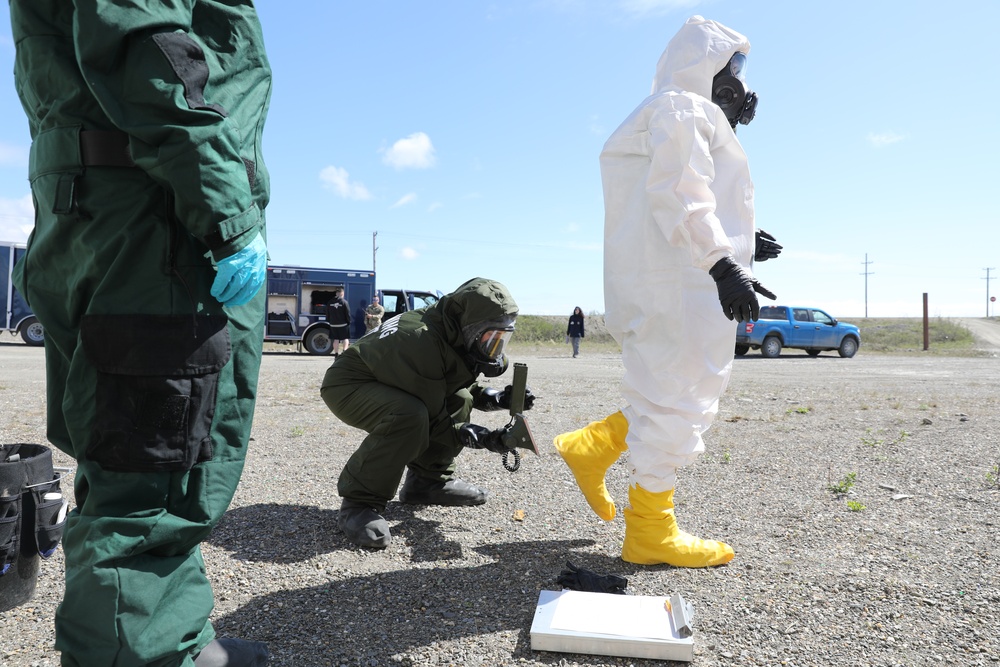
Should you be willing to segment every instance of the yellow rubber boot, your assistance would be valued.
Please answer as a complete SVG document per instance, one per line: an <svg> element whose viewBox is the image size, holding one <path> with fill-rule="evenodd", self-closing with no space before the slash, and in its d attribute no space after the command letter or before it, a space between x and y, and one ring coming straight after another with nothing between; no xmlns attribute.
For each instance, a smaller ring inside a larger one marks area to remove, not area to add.
<svg viewBox="0 0 1000 667"><path fill-rule="evenodd" d="M628 423L622 412L619 411L602 420L593 422L581 429L557 436L554 441L555 447L571 470L588 503L596 514L605 521L611 521L616 515L614 503L607 490L605 479L606 472L627 448L625 440L628 430Z"/></svg>
<svg viewBox="0 0 1000 667"><path fill-rule="evenodd" d="M658 564L667 564L677 567L699 568L726 564L734 558L734 550L728 545L719 541L701 539L688 534L678 528L673 507L673 489L659 493L652 493L636 485L630 486L629 495L631 506L624 510L626 529L622 552L622 559L631 563L647 565Z"/></svg>

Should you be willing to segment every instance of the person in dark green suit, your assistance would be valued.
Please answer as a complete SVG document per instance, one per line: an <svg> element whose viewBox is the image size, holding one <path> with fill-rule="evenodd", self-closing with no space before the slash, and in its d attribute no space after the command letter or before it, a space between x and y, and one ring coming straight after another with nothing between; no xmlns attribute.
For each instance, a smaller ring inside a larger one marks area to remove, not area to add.
<svg viewBox="0 0 1000 667"><path fill-rule="evenodd" d="M493 430L468 422L473 408L486 411L510 409L512 386L499 390L478 384L479 374L491 377L501 376L509 365L504 350L514 328L518 307L505 286L493 280L473 278L428 308L405 312L386 321L353 344L327 369L320 394L331 411L346 424L369 432L357 451L350 457L337 482L342 502L337 524L351 541L363 547L384 548L392 541L388 525L381 513L394 496L405 469L407 477L398 493L402 503L460 506L485 504L488 492L454 476L456 455L465 447L504 452L501 429ZM524 408L532 406L535 397L527 392Z"/></svg>
<svg viewBox="0 0 1000 667"><path fill-rule="evenodd" d="M46 331L48 440L76 460L75 502L65 530L65 594L55 618L56 644L63 666L265 666L267 649L261 642L217 638L209 620L214 600L199 546L226 511L241 476L253 417L265 311L262 285L266 273L265 212L270 180L261 155L261 137L270 97L271 75L259 21L251 0L188 0L166 3L125 3L112 0L10 0L10 15L16 48L15 81L33 139L28 170L37 219L15 279Z"/></svg>

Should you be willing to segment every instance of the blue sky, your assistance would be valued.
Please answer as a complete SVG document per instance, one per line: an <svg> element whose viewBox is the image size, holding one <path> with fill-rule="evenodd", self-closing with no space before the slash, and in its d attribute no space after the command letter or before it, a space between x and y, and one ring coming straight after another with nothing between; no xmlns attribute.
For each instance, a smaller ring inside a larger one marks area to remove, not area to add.
<svg viewBox="0 0 1000 667"><path fill-rule="evenodd" d="M274 76L274 92L264 140L265 158L272 176L272 200L267 212L271 263L371 270L375 231L378 286L449 291L474 275L507 283L524 313L567 315L579 304L586 312L604 312L602 263L603 213L598 156L606 138L647 94L661 50L687 17L696 13L722 22L750 37L748 84L761 96L756 119L738 130L755 180L758 226L772 233L786 247L780 258L756 266L756 276L785 303L820 307L839 317L920 316L926 291L932 316L985 316L989 294L1000 294L1000 216L997 212L1000 95L996 69L1000 2L842 1L835 2L696 0L512 0L494 3L454 0L349 3L329 0L262 0L258 5ZM13 53L7 5L0 5L0 150L0 240L24 241L32 223L27 171L28 129L12 83Z"/></svg>

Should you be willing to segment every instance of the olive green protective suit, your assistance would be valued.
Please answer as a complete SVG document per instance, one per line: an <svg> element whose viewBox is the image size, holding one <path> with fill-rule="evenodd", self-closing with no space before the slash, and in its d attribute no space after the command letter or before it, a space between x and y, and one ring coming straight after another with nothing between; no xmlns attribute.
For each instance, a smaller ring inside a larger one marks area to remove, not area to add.
<svg viewBox="0 0 1000 667"><path fill-rule="evenodd" d="M352 345L327 371L320 392L329 409L343 422L370 433L348 461L338 480L338 492L342 498L365 503L382 510L394 496L406 466L420 476L446 481L453 477L456 456L463 448L456 431L468 420L475 397L482 389L476 382L479 372L468 355L463 331L476 329L475 325L517 315L517 306L506 287L494 281L476 277L428 308L405 312L386 321Z"/></svg>
<svg viewBox="0 0 1000 667"><path fill-rule="evenodd" d="M225 308L210 294L216 261L233 255L265 231L264 210L268 200L268 176L261 157L261 134L270 96L270 71L255 10L250 0L157 2L98 0L10 0L10 13L16 48L15 81L33 136L29 174L37 218L24 259L17 266L16 283L45 328L49 441L76 459L75 504L64 534L66 595L56 613L56 643L64 665L103 667L192 665L192 656L215 637L208 619L214 603L199 546L226 510L241 476L253 415L264 323L264 290L244 306Z"/></svg>

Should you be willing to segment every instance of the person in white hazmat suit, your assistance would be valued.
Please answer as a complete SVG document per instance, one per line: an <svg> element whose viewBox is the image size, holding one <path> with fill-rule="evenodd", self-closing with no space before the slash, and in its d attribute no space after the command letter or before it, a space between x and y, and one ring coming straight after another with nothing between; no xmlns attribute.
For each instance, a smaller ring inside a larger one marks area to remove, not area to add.
<svg viewBox="0 0 1000 667"><path fill-rule="evenodd" d="M743 35L715 22L694 15L671 40L659 61L652 92L607 140L600 157L605 203L605 294L607 327L622 347L624 409L579 430L557 436L555 446L569 466L592 509L607 522L615 517L615 506L605 486L605 471L628 449L630 482L622 558L631 563L699 567L727 564L735 554L726 543L693 537L679 529L672 509L676 470L693 462L704 449L702 436L714 419L734 361L735 321L756 320L760 312L756 292L775 299L749 272L751 261L776 257L781 248L767 232L755 232L752 185L747 159L735 133L736 124L747 124L754 115L758 96L747 89L743 75L750 44Z"/></svg>

